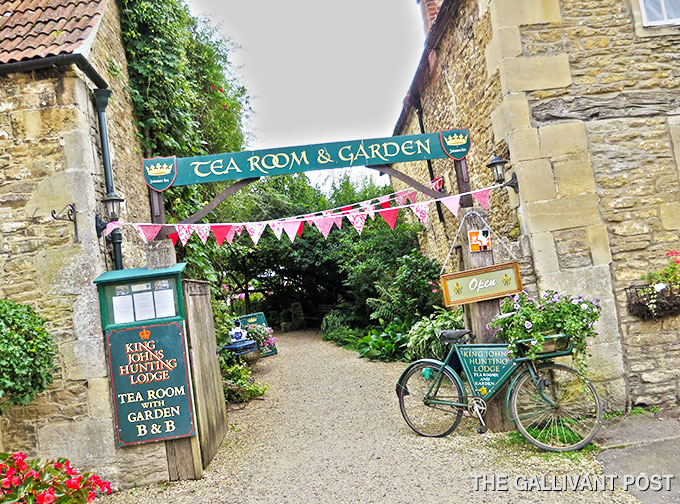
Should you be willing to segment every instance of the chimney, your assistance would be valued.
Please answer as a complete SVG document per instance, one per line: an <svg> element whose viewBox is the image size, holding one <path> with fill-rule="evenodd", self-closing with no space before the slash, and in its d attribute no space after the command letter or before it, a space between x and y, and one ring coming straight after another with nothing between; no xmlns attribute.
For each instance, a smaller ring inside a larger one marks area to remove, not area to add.
<svg viewBox="0 0 680 504"><path fill-rule="evenodd" d="M424 27L426 37L427 36L433 23L437 16L441 6L443 0L417 0L418 3L420 3L424 22Z"/></svg>

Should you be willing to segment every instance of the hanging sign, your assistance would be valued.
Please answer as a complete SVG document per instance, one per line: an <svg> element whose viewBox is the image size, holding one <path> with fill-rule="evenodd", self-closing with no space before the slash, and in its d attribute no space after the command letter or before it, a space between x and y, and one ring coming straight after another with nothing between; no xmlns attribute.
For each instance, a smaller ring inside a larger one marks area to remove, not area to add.
<svg viewBox="0 0 680 504"><path fill-rule="evenodd" d="M196 434L185 342L182 325L177 322L106 331L117 430L118 444L122 446L192 436Z"/></svg>
<svg viewBox="0 0 680 504"><path fill-rule="evenodd" d="M446 307L498 298L521 291L522 287L518 263L513 262L450 274L441 276L441 280L445 303Z"/></svg>
<svg viewBox="0 0 680 504"><path fill-rule="evenodd" d="M486 230L473 230L468 232L468 236L469 248L470 252L477 252L488 251L492 250L491 246L490 237L490 232L487 228Z"/></svg>
<svg viewBox="0 0 680 504"><path fill-rule="evenodd" d="M513 370L514 363L508 356L507 344L494 344L488 345L475 344L458 347L457 352L462 365L475 393L483 398L492 395L496 389Z"/></svg>
<svg viewBox="0 0 680 504"><path fill-rule="evenodd" d="M375 139L328 143L284 148L249 151L183 158L156 158L143 160L143 170L145 179L152 189L161 192L172 186L178 186L295 173L314 170L361 166L383 165L404 162L452 157L462 159L470 148L469 129L414 135L407 135ZM176 172L171 171L174 165Z"/></svg>

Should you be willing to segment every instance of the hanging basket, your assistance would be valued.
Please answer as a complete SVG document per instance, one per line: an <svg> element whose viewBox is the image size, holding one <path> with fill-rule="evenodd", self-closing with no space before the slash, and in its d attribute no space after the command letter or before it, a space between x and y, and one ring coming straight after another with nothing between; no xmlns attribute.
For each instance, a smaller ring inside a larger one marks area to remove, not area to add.
<svg viewBox="0 0 680 504"><path fill-rule="evenodd" d="M637 286L632 286L625 289L627 297L627 305L629 313L644 320L658 319L680 314L680 284L676 283L671 283L658 290L656 286L652 284Z"/></svg>

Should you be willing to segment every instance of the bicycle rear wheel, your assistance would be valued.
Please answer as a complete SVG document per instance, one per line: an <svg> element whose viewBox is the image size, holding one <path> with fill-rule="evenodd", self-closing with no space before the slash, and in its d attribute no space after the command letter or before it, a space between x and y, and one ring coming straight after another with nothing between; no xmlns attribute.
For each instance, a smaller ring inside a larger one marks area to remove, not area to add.
<svg viewBox="0 0 680 504"><path fill-rule="evenodd" d="M459 402L463 402L463 392L449 370L443 369L441 375L437 378L441 364L428 362L421 362L416 364L409 370L401 384L398 394L401 412L408 425L417 433L422 436L433 437L442 437L448 435L457 427L463 413L462 409L453 406L438 404L426 404L425 399L427 393L432 389L429 399Z"/></svg>
<svg viewBox="0 0 680 504"><path fill-rule="evenodd" d="M544 450L557 452L577 450L589 443L598 431L602 421L602 402L594 386L589 380L581 379L575 369L560 364L549 363L536 366L538 381L535 386L529 371L525 371L518 379L512 391L510 404L512 416L519 430L526 439L534 445Z"/></svg>

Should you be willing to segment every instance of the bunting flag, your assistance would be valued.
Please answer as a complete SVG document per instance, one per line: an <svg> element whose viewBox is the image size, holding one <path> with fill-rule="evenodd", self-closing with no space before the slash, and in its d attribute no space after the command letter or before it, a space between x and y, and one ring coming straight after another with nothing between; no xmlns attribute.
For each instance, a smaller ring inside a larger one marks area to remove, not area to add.
<svg viewBox="0 0 680 504"><path fill-rule="evenodd" d="M236 228L235 230L238 235L241 235L245 227L244 225L236 225L235 228Z"/></svg>
<svg viewBox="0 0 680 504"><path fill-rule="evenodd" d="M203 244L206 244L208 238L210 234L210 226L207 224L198 224L194 225L194 231L199 237Z"/></svg>
<svg viewBox="0 0 680 504"><path fill-rule="evenodd" d="M266 226L266 222L253 222L246 224L246 228L252 240L254 245L256 246Z"/></svg>
<svg viewBox="0 0 680 504"><path fill-rule="evenodd" d="M453 195L455 196L448 197L441 200L441 201L457 218L458 214L460 205L460 195Z"/></svg>
<svg viewBox="0 0 680 504"><path fill-rule="evenodd" d="M303 230L304 228L305 222L304 220L299 222L299 226L298 228L297 235L301 237L302 235ZM308 222L308 225L313 226L313 224Z"/></svg>
<svg viewBox="0 0 680 504"><path fill-rule="evenodd" d="M483 189L485 190L476 191L471 194L477 202L481 205L484 210L488 210L489 206L490 193L490 189Z"/></svg>
<svg viewBox="0 0 680 504"><path fill-rule="evenodd" d="M332 218L335 225L340 229L342 228L342 223L343 215L341 214L336 214L335 215L334 210L327 210L323 212L323 216Z"/></svg>
<svg viewBox="0 0 680 504"><path fill-rule="evenodd" d="M415 190L413 190L406 195L407 200L409 200L413 203L417 203L418 202L417 197L417 191Z"/></svg>
<svg viewBox="0 0 680 504"><path fill-rule="evenodd" d="M233 224L227 232L226 237L228 244L232 243L236 233L237 229L238 226L234 225Z"/></svg>
<svg viewBox="0 0 680 504"><path fill-rule="evenodd" d="M313 220L317 215L314 213L310 214L308 214L303 216L302 218L304 219L303 223L304 225L304 221L306 221L308 225L313 227L314 226L314 222ZM299 233L300 237L301 235L301 230Z"/></svg>
<svg viewBox="0 0 680 504"><path fill-rule="evenodd" d="M177 232L173 232L173 233L168 234L168 238L172 240L173 246L176 246L179 236Z"/></svg>
<svg viewBox="0 0 680 504"><path fill-rule="evenodd" d="M334 224L334 218L330 217L318 217L314 220L314 224L324 237L325 240L328 236Z"/></svg>
<svg viewBox="0 0 680 504"><path fill-rule="evenodd" d="M411 206L411 208L421 221L424 226L426 226L429 212L430 204L432 202L421 202Z"/></svg>
<svg viewBox="0 0 680 504"><path fill-rule="evenodd" d="M189 225L177 224L175 226L181 243L184 247L190 238L194 231L194 226L190 224Z"/></svg>
<svg viewBox="0 0 680 504"><path fill-rule="evenodd" d="M397 203L398 207L406 204L408 190L404 190L397 193L396 194L395 199Z"/></svg>
<svg viewBox="0 0 680 504"><path fill-rule="evenodd" d="M375 219L375 209L373 205L368 201L363 201L365 202L360 202L359 204L363 210L367 213L369 217L373 220Z"/></svg>
<svg viewBox="0 0 680 504"><path fill-rule="evenodd" d="M106 228L103 236L107 236L116 229L121 227L121 223L117 221L114 221L107 223Z"/></svg>
<svg viewBox="0 0 680 504"><path fill-rule="evenodd" d="M137 231L141 237L144 242L147 243L154 240L163 226L162 224L132 224Z"/></svg>
<svg viewBox="0 0 680 504"><path fill-rule="evenodd" d="M282 222L278 221L270 221L268 223L270 227L274 233L277 239L280 240L283 230L283 226Z"/></svg>
<svg viewBox="0 0 680 504"><path fill-rule="evenodd" d="M291 242L294 242L296 236L297 236L300 229L300 221L282 221L281 224L284 231L285 231ZM304 222L301 223L304 225Z"/></svg>
<svg viewBox="0 0 680 504"><path fill-rule="evenodd" d="M383 209L387 209L390 208L390 197L391 196L388 195L380 197L377 198L380 204Z"/></svg>
<svg viewBox="0 0 680 504"><path fill-rule="evenodd" d="M437 177L431 181L432 189L439 192L443 187L443 177Z"/></svg>
<svg viewBox="0 0 680 504"><path fill-rule="evenodd" d="M349 205L347 206L341 207L341 213L344 215L350 214L353 208L353 205Z"/></svg>
<svg viewBox="0 0 680 504"><path fill-rule="evenodd" d="M361 235L365 224L365 222L368 216L366 213L354 213L346 215L350 221L359 235Z"/></svg>
<svg viewBox="0 0 680 504"><path fill-rule="evenodd" d="M382 210L378 210L378 212L383 219L385 220L392 230L394 230L399 210L397 209L384 209Z"/></svg>
<svg viewBox="0 0 680 504"><path fill-rule="evenodd" d="M212 225L211 228L214 236L218 245L221 246L225 238L230 230L233 226L229 225Z"/></svg>

